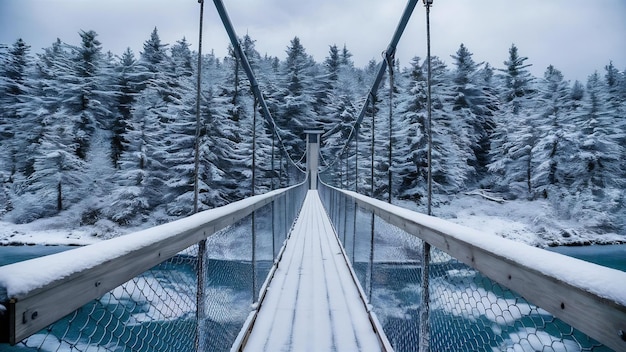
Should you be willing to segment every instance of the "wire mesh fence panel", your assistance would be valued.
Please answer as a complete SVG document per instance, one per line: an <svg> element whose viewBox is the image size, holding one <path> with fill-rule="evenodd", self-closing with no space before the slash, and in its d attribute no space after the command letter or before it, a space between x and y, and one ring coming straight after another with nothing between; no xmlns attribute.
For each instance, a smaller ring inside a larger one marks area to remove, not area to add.
<svg viewBox="0 0 626 352"><path fill-rule="evenodd" d="M46 351L195 351L196 321L196 280L197 246L193 246L89 303L45 329L13 346L0 345L0 351L18 351L23 350Z"/></svg>
<svg viewBox="0 0 626 352"><path fill-rule="evenodd" d="M0 351L196 351L197 321L196 311L198 263L198 244L182 252L84 306L38 333L13 346L0 343ZM198 340L200 350L211 351L229 351L252 307L253 300L252 281L252 238L251 215L210 236L206 242L204 285L204 315ZM263 282L273 262L272 245L272 209L271 204L258 210L256 216L256 282Z"/></svg>
<svg viewBox="0 0 626 352"><path fill-rule="evenodd" d="M430 252L428 289L430 294L428 322L430 326L429 351L613 351L607 347L526 300L518 294L486 277L476 270L452 257L443 251L433 247ZM374 311L395 351L418 351L422 284L422 250L424 242L416 236L390 224L378 217L371 223L372 213L360 207L353 208L339 197L331 195L332 189L322 189L325 204L356 275ZM354 218L345 224L347 232L343 233L343 218Z"/></svg>
<svg viewBox="0 0 626 352"><path fill-rule="evenodd" d="M433 248L431 252L430 276L431 306L430 322L431 326L431 350L485 351L612 351L606 347L553 316L546 311L528 302L514 292L482 275L477 271L453 258L442 251Z"/></svg>
<svg viewBox="0 0 626 352"><path fill-rule="evenodd" d="M252 214L232 226L209 237L206 244L208 261L205 279L206 287L204 333L201 347L202 351L229 351L249 314L254 308L254 289L258 298L259 291L271 268L275 257L274 252L278 252L289 230L295 214L286 213L286 197L282 197L274 206L269 204L257 210L254 216L254 232L255 240L253 241ZM296 199L303 198L303 194L291 200L299 205Z"/></svg>
<svg viewBox="0 0 626 352"><path fill-rule="evenodd" d="M274 252L278 250L280 246L276 248L275 239L276 235L272 232L272 223L274 216L271 203L256 211L255 222L255 234L256 238L255 243L255 255L256 281L258 284L256 288L259 290L270 270L273 264L273 260L275 256Z"/></svg>
<svg viewBox="0 0 626 352"><path fill-rule="evenodd" d="M201 350L212 351L225 351L229 350L251 309L252 300L252 265L251 261L252 245L251 216L248 216L230 227L215 234L207 239L207 268L205 276L205 317L203 334L201 338L203 342Z"/></svg>
<svg viewBox="0 0 626 352"><path fill-rule="evenodd" d="M274 260L284 242L306 194L306 184L297 187L271 195L263 195L252 203L233 204L225 214L216 209L217 218L210 212L203 215L209 222L200 225L190 220L177 224L169 224L157 231L157 242L151 244L148 232L130 234L128 248L123 237L92 247L88 246L77 250L76 255L84 260L103 249L133 248L132 256L124 251L104 254L113 258L92 267L80 267L86 263L77 261L74 277L56 279L57 284L46 284L44 293L50 294L56 303L57 296L67 299L55 309L47 305L44 313L59 320L37 332L20 332L25 338L9 329L9 323L26 325L26 319L13 319L19 310L13 306L32 307L16 300L1 302L2 316L3 339L21 340L13 346L0 342L1 351L229 351L251 311ZM84 302L98 295L100 291L90 291L95 286L107 289L161 260L161 252L171 257L59 319L64 313L75 309L73 305L63 303L73 302L71 294L66 297L57 293L75 290L83 296L75 302ZM71 262L72 251L62 253L63 258L46 258L42 261L21 264L6 270L4 274L38 265ZM191 242L189 238L201 241L180 251ZM213 234L214 226L225 226L232 224ZM37 319L37 311L33 311L31 320Z"/></svg>
<svg viewBox="0 0 626 352"><path fill-rule="evenodd" d="M381 220L376 217L374 239L374 251L372 277L372 287L370 301L388 339L396 351L417 351L419 339L419 321L421 270L420 252L421 240Z"/></svg>
<svg viewBox="0 0 626 352"><path fill-rule="evenodd" d="M430 351L612 351L606 347L553 316L548 312L529 303L514 292L482 275L477 271L433 247L429 267L430 312L429 321L431 334L430 341ZM424 242L376 217L374 237L374 255L370 274L366 262L357 260L355 265L360 281L366 292L371 292L369 299L389 340L396 351L419 351L419 318L422 277L420 252ZM357 244L357 258L366 258L367 244ZM367 236L360 235L356 239L369 243ZM362 214L361 219L366 220L368 214Z"/></svg>

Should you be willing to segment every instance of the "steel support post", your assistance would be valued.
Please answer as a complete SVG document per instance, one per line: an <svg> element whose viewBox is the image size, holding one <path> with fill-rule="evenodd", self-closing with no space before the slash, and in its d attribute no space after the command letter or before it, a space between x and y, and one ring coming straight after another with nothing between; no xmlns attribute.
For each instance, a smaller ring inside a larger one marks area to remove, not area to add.
<svg viewBox="0 0 626 352"><path fill-rule="evenodd" d="M194 192L193 207L194 213L197 213L199 208L199 162L201 119L200 120L201 83L202 51L203 16L204 8L204 0L198 0L200 5L199 26L198 60L197 65L197 80L196 103L196 124L195 139L194 162ZM204 323L205 319L205 277L206 269L205 265L206 247L206 240L203 240L198 243L197 264L196 320L196 328L195 345L196 351L204 351L204 345L201 341L205 331Z"/></svg>
<svg viewBox="0 0 626 352"><path fill-rule="evenodd" d="M369 277L368 298L371 303L372 296L373 280L373 272L374 266L373 268L374 256L374 243L375 221L375 215L372 211L371 218L371 226L370 230L371 230L370 244L369 265Z"/></svg>
<svg viewBox="0 0 626 352"><path fill-rule="evenodd" d="M353 228L352 249L352 264L355 265L355 261L356 237L357 225L356 227L357 220L358 204L357 206L356 200L354 200L354 204L353 223Z"/></svg>
<svg viewBox="0 0 626 352"><path fill-rule="evenodd" d="M422 251L422 282L421 289L422 289L420 310L419 341L420 352L428 352L430 349L430 341L429 306L430 302L429 283L430 244L424 241ZM427 214L432 215L432 111L431 88L432 79L431 70L430 32L430 7L432 4L432 0L423 0L426 10L427 44L427 64L428 76L427 85L428 133L428 187Z"/></svg>

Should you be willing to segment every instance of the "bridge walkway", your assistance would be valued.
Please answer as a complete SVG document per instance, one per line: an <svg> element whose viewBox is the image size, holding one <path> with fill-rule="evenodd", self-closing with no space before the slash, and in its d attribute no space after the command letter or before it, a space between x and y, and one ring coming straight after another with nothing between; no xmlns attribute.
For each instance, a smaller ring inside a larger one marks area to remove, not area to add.
<svg viewBox="0 0 626 352"><path fill-rule="evenodd" d="M288 240L281 260L273 278L269 284L267 293L262 303L243 351L381 351L384 345L379 338L371 322L361 290L353 278L352 273L331 223L323 207L318 192L310 189L306 197L300 215Z"/></svg>

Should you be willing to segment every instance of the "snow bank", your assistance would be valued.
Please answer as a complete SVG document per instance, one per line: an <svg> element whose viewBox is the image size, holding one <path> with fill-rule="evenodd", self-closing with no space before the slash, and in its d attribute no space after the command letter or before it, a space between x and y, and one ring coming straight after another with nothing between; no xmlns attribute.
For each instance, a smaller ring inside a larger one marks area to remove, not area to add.
<svg viewBox="0 0 626 352"><path fill-rule="evenodd" d="M546 200L527 200L523 199L511 200L499 203L467 194L458 194L447 196L437 195L438 200L433 209L433 215L478 230L538 247L547 247L567 245L612 244L626 243L626 237L617 233L603 232L599 231L594 224L585 222L585 219L575 218L565 218L559 214L551 203ZM409 201L398 201L393 204L422 213L426 212L426 208Z"/></svg>

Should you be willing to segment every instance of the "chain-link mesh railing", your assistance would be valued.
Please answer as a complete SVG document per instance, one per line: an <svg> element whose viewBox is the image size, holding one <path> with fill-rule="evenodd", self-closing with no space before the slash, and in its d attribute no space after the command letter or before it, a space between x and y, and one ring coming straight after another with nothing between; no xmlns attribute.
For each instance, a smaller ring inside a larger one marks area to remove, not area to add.
<svg viewBox="0 0 626 352"><path fill-rule="evenodd" d="M477 271L437 249L433 249L431 253L430 276L431 304L431 345L434 350L448 350L453 349L467 351L487 350L504 351L607 351L611 350L574 328L554 317L548 312L528 302L514 292L482 275Z"/></svg>
<svg viewBox="0 0 626 352"><path fill-rule="evenodd" d="M23 350L54 351L193 351L196 326L196 278L197 246L195 245L87 304L43 330L19 342L16 346L0 345L0 351L19 351ZM66 255L72 255L70 250Z"/></svg>
<svg viewBox="0 0 626 352"><path fill-rule="evenodd" d="M355 199L322 184L320 188L322 199L359 280L389 340L396 351L418 351L421 301L422 288L426 286L430 294L428 323L430 327L429 347L431 351L608 351L612 350L555 317L547 311L527 301L518 294L488 278L476 270L432 246L428 279L425 286L422 277L422 241L417 227L410 234L357 205ZM592 307L588 314L595 314ZM386 215L384 210L378 214Z"/></svg>
<svg viewBox="0 0 626 352"><path fill-rule="evenodd" d="M199 244L194 244L88 303L45 328L11 346L7 343L0 343L0 351L226 351L230 349L252 308L261 284L273 263L273 259L283 244L297 215L306 192L306 184L285 192L277 191L265 205L222 230L207 236L205 253L199 260ZM0 315L5 325L21 323L7 319L12 297L1 297L8 288L0 286ZM130 273L134 264L147 260L139 255L127 264ZM56 255L71 259L74 251L70 250ZM234 214L224 213L217 221L228 221ZM202 300L204 311L198 312L198 296ZM46 261L50 266L60 261L57 257ZM197 284L199 272L203 272L202 286ZM12 266L0 267L0 283L2 283L3 270ZM64 300L72 301L70 288ZM74 285L71 280L60 285ZM143 253L148 257L156 253ZM177 236L169 238L175 242Z"/></svg>

